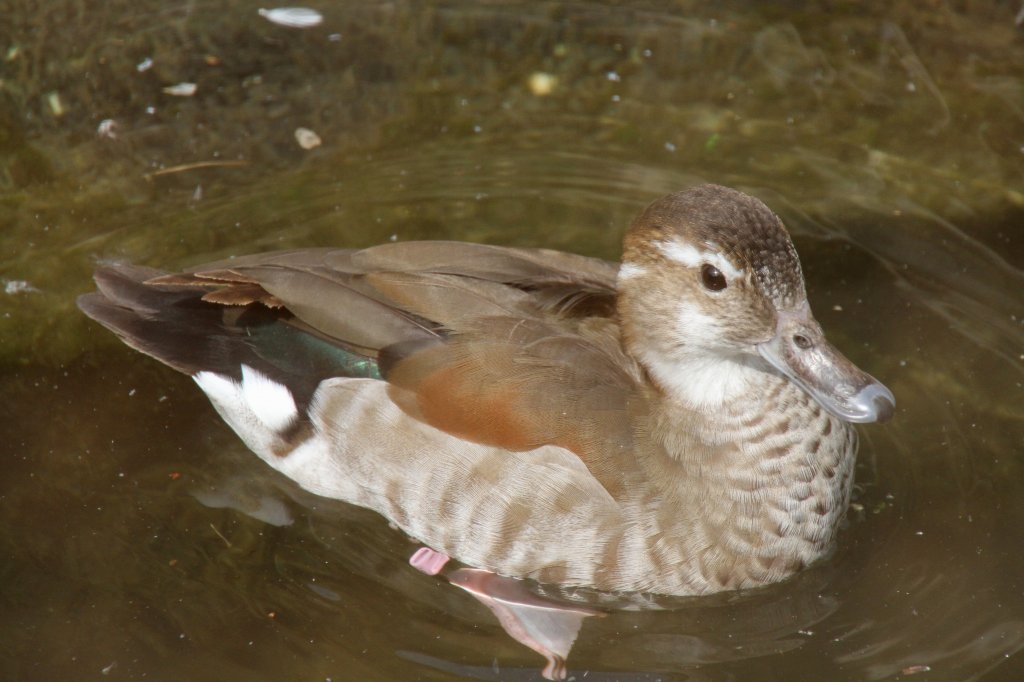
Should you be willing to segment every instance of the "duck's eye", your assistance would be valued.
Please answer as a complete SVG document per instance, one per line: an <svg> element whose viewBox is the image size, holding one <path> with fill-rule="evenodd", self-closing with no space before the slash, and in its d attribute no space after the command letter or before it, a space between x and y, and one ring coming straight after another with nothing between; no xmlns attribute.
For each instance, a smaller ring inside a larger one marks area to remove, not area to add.
<svg viewBox="0 0 1024 682"><path fill-rule="evenodd" d="M715 267L709 264L703 264L701 270L701 276L702 282L705 288L711 291L720 291L725 289L727 285L726 277Z"/></svg>

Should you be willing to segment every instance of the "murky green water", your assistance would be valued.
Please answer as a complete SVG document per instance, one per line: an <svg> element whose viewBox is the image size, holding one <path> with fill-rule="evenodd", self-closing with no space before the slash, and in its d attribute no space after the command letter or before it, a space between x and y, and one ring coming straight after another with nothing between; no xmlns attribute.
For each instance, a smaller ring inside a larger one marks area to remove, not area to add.
<svg viewBox="0 0 1024 682"><path fill-rule="evenodd" d="M784 216L803 257L813 307L834 342L897 393L898 418L863 430L857 501L835 558L789 583L748 595L694 602L670 611L616 613L586 622L569 660L571 675L587 680L1014 680L1024 677L1024 273L1024 31L1014 24L1019 2L903 3L515 3L309 2L326 16L322 26L304 31L275 26L244 1L47 3L11 2L0 29L0 472L0 676L4 679L296 680L537 679L541 659L505 635L490 613L469 596L406 565L411 544L371 513L309 496L268 470L225 428L191 381L124 347L73 308L97 261L122 260L170 268L271 248L440 238L545 246L615 259L624 226L648 200L698 181L722 182L757 194ZM293 138L299 125L315 130L324 144L306 152ZM180 82L197 83L194 97L173 97L161 89ZM113 137L96 134L102 120L114 120ZM547 74L550 94L537 93L537 73Z"/></svg>

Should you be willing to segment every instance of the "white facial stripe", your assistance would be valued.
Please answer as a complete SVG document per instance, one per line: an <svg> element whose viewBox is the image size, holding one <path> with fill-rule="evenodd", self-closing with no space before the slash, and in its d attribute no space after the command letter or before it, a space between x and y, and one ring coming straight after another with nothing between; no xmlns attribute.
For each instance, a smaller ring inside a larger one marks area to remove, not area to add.
<svg viewBox="0 0 1024 682"><path fill-rule="evenodd" d="M663 241L655 242L655 245L664 256L673 261L692 268L698 267L704 263L712 264L729 279L735 279L743 276L743 270L736 268L729 260L719 253L708 251L701 251L692 245L675 240L665 242Z"/></svg>
<svg viewBox="0 0 1024 682"><path fill-rule="evenodd" d="M618 281L623 281L636 278L646 274L646 269L641 266L628 263L623 263L619 269L617 277Z"/></svg>
<svg viewBox="0 0 1024 682"><path fill-rule="evenodd" d="M723 334L721 327L716 319L706 314L696 305L684 302L678 306L677 328L680 338L685 340L687 345L694 346L699 339L716 340Z"/></svg>

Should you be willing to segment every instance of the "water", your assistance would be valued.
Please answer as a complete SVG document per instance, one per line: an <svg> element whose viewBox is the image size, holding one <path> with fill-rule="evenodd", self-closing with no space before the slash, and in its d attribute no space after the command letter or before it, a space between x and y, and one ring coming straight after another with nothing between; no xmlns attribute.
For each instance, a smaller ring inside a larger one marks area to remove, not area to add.
<svg viewBox="0 0 1024 682"><path fill-rule="evenodd" d="M754 192L784 217L801 252L813 307L834 344L896 392L898 415L889 425L863 428L856 502L834 558L790 582L751 594L688 602L666 612L618 612L585 623L568 663L576 679L823 680L1015 680L1024 675L1024 606L1019 555L1023 540L1024 244L1024 52L1012 2L908 5L639 3L308 3L324 14L324 25L303 31L269 24L250 3L217 0L203 3L14 3L6 9L0 117L0 383L2 387L0 506L0 675L5 679L279 680L538 679L540 658L506 636L488 611L467 595L406 566L413 545L369 512L309 496L268 470L224 427L189 380L125 348L73 308L97 262L117 259L172 269L232 254L295 246L360 246L394 239L456 239L557 248L616 259L621 232L646 201L689 184L711 180ZM298 126L314 129L325 143L306 152L293 139ZM198 83L194 97L174 98L161 88L181 82ZM530 90L536 72L555 79L550 95ZM246 163L179 170L175 166L208 161ZM103 119L114 119L115 139L95 132Z"/></svg>

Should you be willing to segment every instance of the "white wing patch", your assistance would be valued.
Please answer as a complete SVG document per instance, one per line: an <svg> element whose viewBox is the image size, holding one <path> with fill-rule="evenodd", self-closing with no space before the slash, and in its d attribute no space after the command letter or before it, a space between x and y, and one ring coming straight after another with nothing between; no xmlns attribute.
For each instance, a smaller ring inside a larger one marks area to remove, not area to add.
<svg viewBox="0 0 1024 682"><path fill-rule="evenodd" d="M240 387L237 383L222 375L207 371L202 371L194 374L193 379L215 405L229 405L241 402Z"/></svg>
<svg viewBox="0 0 1024 682"><path fill-rule="evenodd" d="M241 392L243 398L257 418L272 430L283 431L293 424L298 415L297 408L292 395L287 387L272 380L261 372L243 364L241 368L242 374Z"/></svg>
<svg viewBox="0 0 1024 682"><path fill-rule="evenodd" d="M706 263L714 266L729 279L741 278L744 274L744 270L738 268L723 255L716 252L699 250L693 245L676 240L655 242L654 244L665 257L684 266L694 268Z"/></svg>
<svg viewBox="0 0 1024 682"><path fill-rule="evenodd" d="M213 372L205 371L196 373L193 378L223 418L243 439L249 447L265 458L269 457L275 449L283 445L282 432L292 425L298 417L298 411L292 395L289 390L253 368L242 365L242 382L237 382L230 378Z"/></svg>

